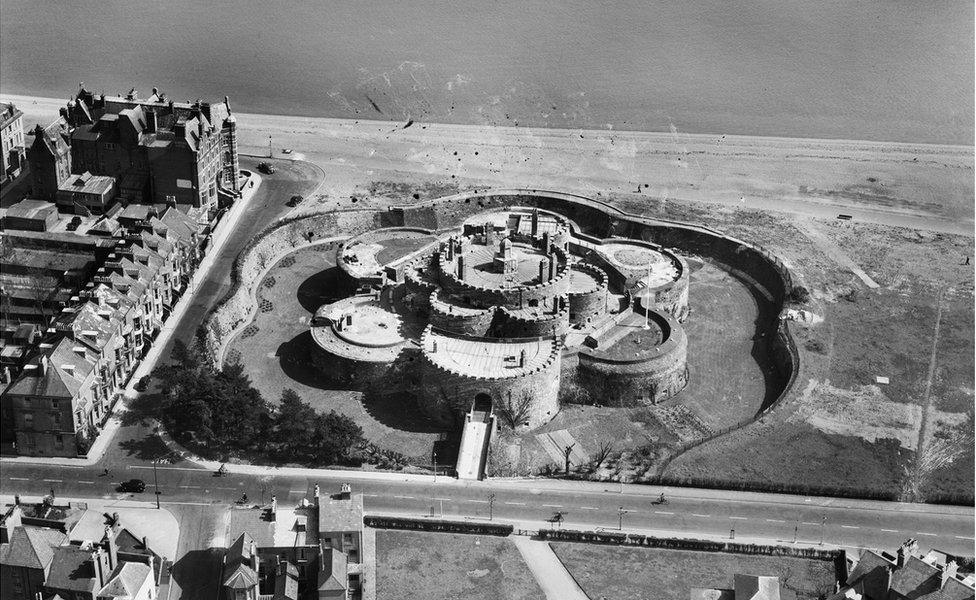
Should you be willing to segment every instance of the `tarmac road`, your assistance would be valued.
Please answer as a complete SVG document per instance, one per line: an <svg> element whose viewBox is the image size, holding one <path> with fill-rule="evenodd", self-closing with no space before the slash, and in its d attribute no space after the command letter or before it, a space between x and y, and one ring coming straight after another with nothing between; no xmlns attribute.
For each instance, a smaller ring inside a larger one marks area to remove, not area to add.
<svg viewBox="0 0 976 600"><path fill-rule="evenodd" d="M366 513L481 519L492 518L516 521L528 528L544 527L557 510L564 514L563 528L618 528L622 506L624 529L729 538L733 528L736 539L773 544L803 543L851 547L895 548L909 537L917 538L922 546L965 554L972 554L974 525L973 508L678 488L542 480L462 482L442 476L430 481L403 481L388 473L372 481L353 481L354 492L364 492ZM161 500L166 506L231 505L246 492L251 503L268 502L273 493L284 504L298 503L317 482L325 493L354 478L330 475L321 477L229 474L223 477L189 464L157 467L136 465L112 469L107 476L100 467L70 467L5 463L0 488L3 494L41 495L53 490L58 497L95 497L152 501L157 480ZM121 494L114 491L119 482L136 477L148 483L142 494ZM662 491L666 494L667 504L654 503Z"/></svg>

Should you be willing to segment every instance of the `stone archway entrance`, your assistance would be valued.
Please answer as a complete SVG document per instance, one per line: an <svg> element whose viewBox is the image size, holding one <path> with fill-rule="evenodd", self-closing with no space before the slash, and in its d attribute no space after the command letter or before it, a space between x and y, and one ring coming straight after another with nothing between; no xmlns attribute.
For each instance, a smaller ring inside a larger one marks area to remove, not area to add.
<svg viewBox="0 0 976 600"><path fill-rule="evenodd" d="M475 396L472 407L473 420L481 420L486 421L491 414L492 413L493 403L492 397L486 393L479 393Z"/></svg>

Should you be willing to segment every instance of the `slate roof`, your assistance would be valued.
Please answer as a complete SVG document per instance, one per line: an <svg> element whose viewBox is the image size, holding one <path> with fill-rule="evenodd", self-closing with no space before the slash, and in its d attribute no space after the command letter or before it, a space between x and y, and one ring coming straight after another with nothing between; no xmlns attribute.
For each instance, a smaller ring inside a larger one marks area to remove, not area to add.
<svg viewBox="0 0 976 600"><path fill-rule="evenodd" d="M65 155L70 152L70 147L65 138L69 133L69 129L67 123L61 118L54 121L45 128L38 124L33 131L35 139L32 145L32 150L38 150L42 149L54 156Z"/></svg>
<svg viewBox="0 0 976 600"><path fill-rule="evenodd" d="M152 579L152 571L148 565L136 562L123 562L116 569L106 584L97 594L99 598L105 597L122 599L129 598L134 598L139 591L145 584L147 579Z"/></svg>
<svg viewBox="0 0 976 600"><path fill-rule="evenodd" d="M780 600L780 588L778 577L760 576L744 574L735 574L733 582L734 592L736 600Z"/></svg>
<svg viewBox="0 0 976 600"><path fill-rule="evenodd" d="M882 598L886 596L888 591L888 569L894 567L893 563L876 552L867 551L862 554L858 563L848 577L847 584L869 598Z"/></svg>
<svg viewBox="0 0 976 600"><path fill-rule="evenodd" d="M10 206L6 210L6 216L13 217L36 219L43 219L53 212L57 212L57 208L55 204L50 202L39 200L26 198Z"/></svg>
<svg viewBox="0 0 976 600"><path fill-rule="evenodd" d="M240 535L232 546L227 550L225 557L223 578L223 586L235 589L249 589L259 584L257 575L250 565L253 554L254 541L248 533L244 532Z"/></svg>
<svg viewBox="0 0 976 600"><path fill-rule="evenodd" d="M0 565L46 570L51 564L56 548L67 541L67 537L58 530L47 528L19 526L13 529L8 543L0 544Z"/></svg>
<svg viewBox="0 0 976 600"><path fill-rule="evenodd" d="M319 582L318 589L334 591L347 589L348 573L348 558L346 554L333 548L325 550L325 554L322 558L322 568L319 573Z"/></svg>
<svg viewBox="0 0 976 600"><path fill-rule="evenodd" d="M275 582L275 588L273 600L297 600L299 583L298 578L298 570L293 564L286 562L283 563L284 569L279 569Z"/></svg>
<svg viewBox="0 0 976 600"><path fill-rule="evenodd" d="M94 367L95 360L86 349L76 351L77 346L73 340L62 337L47 355L49 364L46 371L39 365L33 368L25 368L5 393L11 394L74 399L82 387L83 383ZM74 367L71 373L66 365Z"/></svg>
<svg viewBox="0 0 976 600"><path fill-rule="evenodd" d="M78 546L69 545L56 548L50 572L45 583L46 587L56 591L65 590L75 592L95 593L97 584L93 563L91 559L91 551L83 549Z"/></svg>
<svg viewBox="0 0 976 600"><path fill-rule="evenodd" d="M0 103L0 129L4 129L11 125L15 120L23 115L23 112L16 108L13 104L7 103Z"/></svg>

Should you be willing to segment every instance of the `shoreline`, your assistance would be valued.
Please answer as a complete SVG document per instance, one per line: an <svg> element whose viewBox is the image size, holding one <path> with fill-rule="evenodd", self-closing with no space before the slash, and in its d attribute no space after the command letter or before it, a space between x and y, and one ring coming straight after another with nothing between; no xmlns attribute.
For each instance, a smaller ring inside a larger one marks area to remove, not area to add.
<svg viewBox="0 0 976 600"><path fill-rule="evenodd" d="M445 129L489 130L513 134L542 136L547 134L559 137L585 132L601 136L643 137L668 141L684 139L697 142L714 141L718 138L732 142L744 142L760 140L769 143L839 145L860 146L864 148L895 148L905 150L918 147L929 149L940 148L946 150L972 152L976 145L976 139L973 145L921 142L878 141L843 138L795 137L753 135L749 134L701 133L631 130L604 128L576 128L486 125L463 123L430 122L416 121L410 128L434 127ZM235 111L235 115L249 120L268 119L311 124L315 123L339 126L353 124L393 131L404 129L402 121L261 113L247 113ZM29 113L50 114L52 120L57 117L57 110L66 104L67 100L46 97L0 93L0 101L11 102L22 110L25 105L43 107L43 110L25 112L25 119Z"/></svg>
<svg viewBox="0 0 976 600"><path fill-rule="evenodd" d="M319 194L340 202L404 184L450 192L477 187L548 189L609 200L617 198L657 203L660 210L690 202L711 205L718 211L771 211L803 218L835 220L841 213L861 222L973 236L974 210L974 147L964 146L698 134L463 125L416 122L406 129L400 122L237 113L239 151L245 155L311 162L328 173ZM0 94L24 111L26 134L36 123L49 124L67 100Z"/></svg>

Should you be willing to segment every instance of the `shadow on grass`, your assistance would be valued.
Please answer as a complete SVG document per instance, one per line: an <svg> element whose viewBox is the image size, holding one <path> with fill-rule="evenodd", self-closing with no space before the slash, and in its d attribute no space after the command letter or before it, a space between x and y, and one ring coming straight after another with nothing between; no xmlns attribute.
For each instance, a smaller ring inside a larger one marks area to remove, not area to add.
<svg viewBox="0 0 976 600"><path fill-rule="evenodd" d="M445 432L445 427L433 420L426 417L420 408L414 395L404 391L386 391L386 388L367 390L363 395L362 401L363 407L367 413L379 422L397 430L420 433L440 433Z"/></svg>
<svg viewBox="0 0 976 600"><path fill-rule="evenodd" d="M192 550L183 555L173 566L172 573L172 579L179 587L181 591L180 598L187 600L213 600L218 597L218 586L220 581L222 560L225 552L224 548L211 548L204 550Z"/></svg>
<svg viewBox="0 0 976 600"><path fill-rule="evenodd" d="M349 373L343 373L341 367L329 367L329 358L326 354L315 342L310 331L306 330L288 341L281 344L276 353L282 371L289 379L306 386L324 390L351 390L360 388L348 380Z"/></svg>
<svg viewBox="0 0 976 600"><path fill-rule="evenodd" d="M324 304L331 303L342 297L341 288L340 269L334 266L309 277L299 285L296 295L298 301L305 310L314 314L316 310Z"/></svg>

